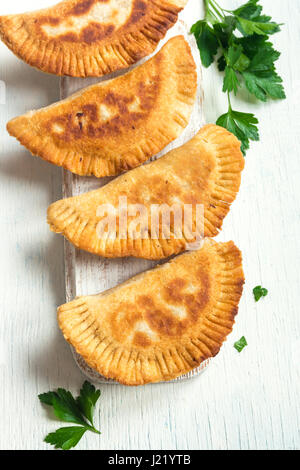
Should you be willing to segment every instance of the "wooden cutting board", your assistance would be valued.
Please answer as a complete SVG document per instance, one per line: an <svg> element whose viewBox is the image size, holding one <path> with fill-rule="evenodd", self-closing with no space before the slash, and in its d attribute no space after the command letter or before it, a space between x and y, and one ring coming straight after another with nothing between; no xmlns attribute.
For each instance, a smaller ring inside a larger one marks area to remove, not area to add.
<svg viewBox="0 0 300 470"><path fill-rule="evenodd" d="M66 300L70 301L78 296L96 294L111 288L123 282L137 274L155 266L158 262L132 258L106 259L77 249L65 240L65 266ZM196 43L193 36L189 34L186 25L180 19L175 26L170 30L155 52L155 55L163 44L172 37L180 34L184 35L190 46L197 66L198 76L198 83L197 98L189 125L180 137L173 142L151 160L155 160L174 148L180 146L192 138L205 122L203 112L203 96L201 63ZM63 198L75 196L99 188L108 182L113 178L101 178L77 176L63 169ZM148 57L126 71L119 72L100 78L88 78L84 79L67 77L61 78L61 99L66 98L81 89L93 84L110 79L127 72L149 59ZM101 376L87 365L83 359L72 349L74 358L82 372L92 381L98 383L114 382ZM187 379L199 375L207 366L209 361L205 361L197 369L175 380Z"/></svg>

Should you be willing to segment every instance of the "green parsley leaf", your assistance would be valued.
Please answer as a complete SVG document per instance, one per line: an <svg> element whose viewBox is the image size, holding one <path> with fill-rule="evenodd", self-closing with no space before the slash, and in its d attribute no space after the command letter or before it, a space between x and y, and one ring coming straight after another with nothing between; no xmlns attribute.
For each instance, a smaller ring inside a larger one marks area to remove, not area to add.
<svg viewBox="0 0 300 470"><path fill-rule="evenodd" d="M61 420L65 422L69 422L85 426L87 424L82 415L71 392L64 390L66 389L58 388L57 393L58 397L54 396L52 405L54 410L55 415Z"/></svg>
<svg viewBox="0 0 300 470"><path fill-rule="evenodd" d="M100 390L96 390L94 386L87 381L85 381L82 387L80 392L80 396L76 400L79 408L83 415L87 418L89 422L93 425L93 419L94 409L97 402L101 394Z"/></svg>
<svg viewBox="0 0 300 470"><path fill-rule="evenodd" d="M229 47L227 57L227 64L232 67L234 67L234 66L239 59L241 55L243 50L241 45L236 46L234 45Z"/></svg>
<svg viewBox="0 0 300 470"><path fill-rule="evenodd" d="M254 34L262 35L266 35L273 34L280 31L280 25L276 23L271 21L271 16L261 15L262 11L262 6L258 5L257 6L258 0L250 0L249 2L237 9L232 12L235 16L237 21L237 27L242 34L246 36L250 36Z"/></svg>
<svg viewBox="0 0 300 470"><path fill-rule="evenodd" d="M206 68L210 66L214 60L214 56L216 55L218 48L218 41L216 37L212 28L204 21L199 21L193 25L191 29L191 33L194 34L200 53L202 63Z"/></svg>
<svg viewBox="0 0 300 470"><path fill-rule="evenodd" d="M57 391L44 393L39 395L39 399L42 403L52 407L55 414L59 419L65 422L78 424L79 426L60 428L54 433L49 434L44 441L54 445L55 447L67 450L75 446L87 430L91 431L95 433L100 434L95 428L93 422L93 417L95 406L101 394L100 390L96 390L93 385L86 381L82 386L79 397L75 400L72 394L67 390L60 388Z"/></svg>
<svg viewBox="0 0 300 470"><path fill-rule="evenodd" d="M54 397L58 397L57 393L53 392L50 392L46 393L38 395L38 397L41 402L41 403L45 404L49 406L53 406L53 399Z"/></svg>
<svg viewBox="0 0 300 470"><path fill-rule="evenodd" d="M251 61L254 56L258 53L264 48L264 55L268 55L273 50L273 44L268 41L268 37L255 34L247 37L235 38L235 43L242 45L244 52Z"/></svg>
<svg viewBox="0 0 300 470"><path fill-rule="evenodd" d="M254 297L256 302L260 300L263 297L267 296L268 292L268 290L267 289L262 287L263 286L256 286L253 290Z"/></svg>
<svg viewBox="0 0 300 470"><path fill-rule="evenodd" d="M53 407L55 415L62 421L76 423L74 424L87 425L80 411L77 406L75 401L71 393L65 390L60 388L55 392L50 392L39 395L39 398L42 403Z"/></svg>
<svg viewBox="0 0 300 470"><path fill-rule="evenodd" d="M262 11L262 7L258 4L257 6L258 0L250 0L245 4L233 11L233 12L236 16L240 16L247 19L251 19L256 18L260 16Z"/></svg>
<svg viewBox="0 0 300 470"><path fill-rule="evenodd" d="M276 74L274 62L279 59L280 53L274 49L271 43L263 42L260 45L259 50L253 55L250 63L247 69L242 72L243 77L248 91L256 96L260 101L266 101L268 96L275 99L283 99L286 97L282 83L282 79ZM241 48L242 44L240 44Z"/></svg>
<svg viewBox="0 0 300 470"><path fill-rule="evenodd" d="M238 72L242 72L248 68L250 64L250 59L243 53L242 53L239 58L236 62L234 66L234 69L238 71Z"/></svg>
<svg viewBox="0 0 300 470"><path fill-rule="evenodd" d="M225 34L227 34L228 37L230 37L233 32L236 28L237 22L236 18L233 16L225 16L224 21L223 30Z"/></svg>
<svg viewBox="0 0 300 470"><path fill-rule="evenodd" d="M264 76L264 72L251 72L246 70L242 75L244 76L246 86L250 93L254 94L256 97L258 99L265 102L268 96L274 99L283 99L286 97L284 89L282 85L282 80L275 72L268 76Z"/></svg>
<svg viewBox="0 0 300 470"><path fill-rule="evenodd" d="M225 128L234 134L241 142L241 149L244 155L246 151L249 147L249 140L255 141L259 140L259 136L258 129L256 125L258 122L257 118L252 114L248 113L244 113L232 110L230 106L228 113L227 113L219 117L216 123L218 125Z"/></svg>
<svg viewBox="0 0 300 470"><path fill-rule="evenodd" d="M237 27L241 33L245 36L252 35L252 34L265 35L273 34L280 31L280 25L270 21L270 17L260 17L261 21L254 21L245 19L241 17L237 17Z"/></svg>
<svg viewBox="0 0 300 470"><path fill-rule="evenodd" d="M236 46L234 45L229 47L226 59L227 64L225 70L225 75L223 85L223 92L230 91L228 92L234 91L235 95L237 92L237 90L240 84L239 79L235 70L236 65L240 59L242 54L243 49L241 45Z"/></svg>
<svg viewBox="0 0 300 470"><path fill-rule="evenodd" d="M248 67L250 72L256 72L269 71L270 73L274 72L275 68L274 62L277 61L280 56L280 52L277 51L273 48L271 43L263 43L259 48L259 49L252 58L250 62Z"/></svg>
<svg viewBox="0 0 300 470"><path fill-rule="evenodd" d="M235 71L232 67L226 66L225 71L225 75L223 83L223 92L230 91L228 92L234 91L235 95L237 92L238 88L240 84L238 77Z"/></svg>
<svg viewBox="0 0 300 470"><path fill-rule="evenodd" d="M224 52L226 52L232 44L233 34L233 32L236 28L236 19L233 17L225 17L224 23L218 23L213 25L213 31L220 47L221 47Z"/></svg>
<svg viewBox="0 0 300 470"><path fill-rule="evenodd" d="M240 353L248 344L244 336L243 335L240 340L234 343L234 348Z"/></svg>
<svg viewBox="0 0 300 470"><path fill-rule="evenodd" d="M75 426L71 427L67 427L61 428L54 432L47 435L44 441L49 444L54 445L56 449L69 450L77 445L87 430L87 428L79 426Z"/></svg>

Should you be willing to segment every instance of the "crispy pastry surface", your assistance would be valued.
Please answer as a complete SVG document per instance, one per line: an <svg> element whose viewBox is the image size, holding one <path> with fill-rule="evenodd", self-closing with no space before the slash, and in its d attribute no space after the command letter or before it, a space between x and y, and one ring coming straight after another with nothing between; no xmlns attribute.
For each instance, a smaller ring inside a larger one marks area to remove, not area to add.
<svg viewBox="0 0 300 470"><path fill-rule="evenodd" d="M197 82L196 67L188 44L182 36L177 36L169 41L156 56L129 73L109 81L91 86L62 101L38 111L32 111L9 122L6 129L35 155L80 175L94 175L98 177L116 175L138 166L155 154L180 135L189 122L196 96Z"/></svg>
<svg viewBox="0 0 300 470"><path fill-rule="evenodd" d="M153 236L152 221L155 216L151 212L151 208L167 204L169 208L176 204L181 208L180 218L183 226L184 205L193 205L193 230L196 234L196 204L204 204L204 237L213 237L217 234L239 189L244 160L240 150L240 142L233 135L223 128L213 125L207 125L188 143L170 152L158 160L135 169L117 178L105 186L79 196L58 201L48 208L48 222L52 231L62 234L77 247L105 257L115 257L132 256L151 259L161 259L185 250L187 242L194 242L184 230L181 237L176 234L172 225L172 214L165 219L167 224L171 219L171 233L165 233L163 219L160 220L159 233ZM127 232L125 238L120 227L120 219L117 218L116 228L113 226L115 237L109 237L98 231L99 226L107 215L118 210L121 196L127 198ZM130 205L143 205L147 210L146 218L148 231L146 235L142 234L140 224L134 232L134 221L138 213L133 213L130 217ZM107 211L99 212L99 207L109 204Z"/></svg>
<svg viewBox="0 0 300 470"><path fill-rule="evenodd" d="M105 377L114 379L126 385L141 385L146 383L170 380L197 367L205 360L217 354L233 326L244 284L241 253L233 242L216 244L208 239L201 250L192 252L179 256L168 263L138 276L115 288L95 296L83 296L58 308L58 322L66 340L71 343L88 364Z"/></svg>
<svg viewBox="0 0 300 470"><path fill-rule="evenodd" d="M46 72L58 75L67 75L75 77L101 76L117 70L126 68L152 52L171 26L177 21L178 14L186 4L188 0L66 0L50 8L34 12L0 17L0 38L17 56L32 66Z"/></svg>

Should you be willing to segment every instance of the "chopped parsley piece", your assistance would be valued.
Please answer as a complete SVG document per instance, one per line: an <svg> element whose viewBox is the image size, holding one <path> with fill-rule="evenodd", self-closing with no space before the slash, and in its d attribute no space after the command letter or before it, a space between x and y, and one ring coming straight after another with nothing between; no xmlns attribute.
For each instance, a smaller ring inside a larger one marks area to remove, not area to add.
<svg viewBox="0 0 300 470"><path fill-rule="evenodd" d="M267 289L262 287L263 286L256 286L253 290L254 297L256 302L260 300L263 297L267 296L268 292L268 290Z"/></svg>
<svg viewBox="0 0 300 470"><path fill-rule="evenodd" d="M234 343L234 348L240 353L248 344L244 336L243 335L240 340Z"/></svg>

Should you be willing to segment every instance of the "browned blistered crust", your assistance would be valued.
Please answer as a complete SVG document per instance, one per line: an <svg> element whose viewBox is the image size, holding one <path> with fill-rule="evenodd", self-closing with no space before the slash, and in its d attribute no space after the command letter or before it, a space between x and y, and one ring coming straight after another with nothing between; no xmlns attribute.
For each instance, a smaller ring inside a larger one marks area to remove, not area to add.
<svg viewBox="0 0 300 470"><path fill-rule="evenodd" d="M8 132L19 140L31 153L80 175L94 175L98 177L115 175L136 167L157 153L181 134L188 123L196 97L197 81L196 67L188 44L181 35L169 40L156 56L129 73L109 81L91 86L62 101L38 111L32 111L9 122L7 126Z"/></svg>
<svg viewBox="0 0 300 470"><path fill-rule="evenodd" d="M192 242L184 231L184 238L175 236L172 225L170 237L165 238L162 223L155 240L151 233L151 206L165 204L171 208L175 203L181 205L183 218L183 205L190 204L195 208L197 203L204 205L204 237L214 237L218 232L240 187L241 173L244 167L244 159L240 150L240 143L236 137L223 128L213 125L205 125L192 140L156 161L135 169L119 177L100 189L78 196L59 201L51 205L48 210L48 223L54 232L61 233L78 248L106 257L132 256L151 259L162 259L185 250L187 242ZM148 235L133 236L129 230L133 217L128 216L128 223L126 239L119 233L119 221L117 221L117 238L100 238L97 231L97 226L106 214L97 216L97 207L108 203L118 209L120 196L126 196L128 207L133 204L146 206L148 215ZM196 211L193 209L193 230L196 230Z"/></svg>
<svg viewBox="0 0 300 470"><path fill-rule="evenodd" d="M32 66L46 72L58 75L67 75L75 77L102 76L117 70L126 68L152 52L171 26L177 21L178 14L188 1L186 0L66 0L51 8L24 14L4 16L0 17L0 38L17 56Z"/></svg>
<svg viewBox="0 0 300 470"><path fill-rule="evenodd" d="M114 379L125 385L140 385L152 382L167 381L186 373L197 367L205 360L216 355L232 329L242 293L244 281L241 253L233 242L215 244L208 239L201 250L179 256L167 264L142 274L113 289L95 296L83 296L58 308L58 322L65 338L85 360L89 365L105 377Z"/></svg>

